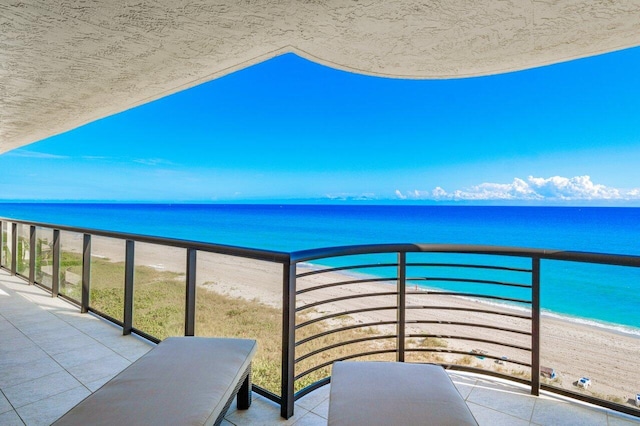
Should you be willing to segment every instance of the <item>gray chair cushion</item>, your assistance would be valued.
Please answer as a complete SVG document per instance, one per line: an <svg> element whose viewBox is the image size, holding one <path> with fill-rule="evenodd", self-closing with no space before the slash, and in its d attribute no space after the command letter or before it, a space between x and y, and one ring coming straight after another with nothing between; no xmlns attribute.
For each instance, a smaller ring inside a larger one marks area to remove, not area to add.
<svg viewBox="0 0 640 426"><path fill-rule="evenodd" d="M257 347L255 340L240 339L184 337L166 339L64 415L55 425L209 425L213 424L227 402L232 396L237 384L249 366Z"/></svg>
<svg viewBox="0 0 640 426"><path fill-rule="evenodd" d="M335 362L333 366L331 382L328 426L385 425L478 425L468 407L443 368L436 365L393 362Z"/></svg>

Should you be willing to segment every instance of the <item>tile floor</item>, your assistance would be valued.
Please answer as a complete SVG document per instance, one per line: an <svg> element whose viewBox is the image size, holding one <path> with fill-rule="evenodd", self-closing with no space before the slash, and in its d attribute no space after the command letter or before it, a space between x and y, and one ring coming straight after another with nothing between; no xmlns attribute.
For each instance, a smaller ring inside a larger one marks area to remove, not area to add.
<svg viewBox="0 0 640 426"><path fill-rule="evenodd" d="M121 329L90 314L80 314L77 308L60 299L55 299L42 290L0 270L0 425L48 425L124 368L148 351L153 344L134 336L122 336ZM530 397L527 388L507 382L481 376L452 372L452 378L480 425L500 426L539 425L640 425L640 419L550 396ZM231 408L223 425L327 425L329 385L300 399L296 404L294 416L288 420L279 418L279 405L255 394L250 410L240 411Z"/></svg>

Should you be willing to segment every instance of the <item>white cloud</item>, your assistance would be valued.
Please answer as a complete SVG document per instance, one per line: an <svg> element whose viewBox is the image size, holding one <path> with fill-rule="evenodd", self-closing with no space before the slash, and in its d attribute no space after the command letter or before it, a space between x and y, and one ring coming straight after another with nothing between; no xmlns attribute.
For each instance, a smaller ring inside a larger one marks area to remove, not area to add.
<svg viewBox="0 0 640 426"><path fill-rule="evenodd" d="M86 160L111 160L112 158L104 156L81 156L81 159Z"/></svg>
<svg viewBox="0 0 640 426"><path fill-rule="evenodd" d="M68 159L68 156L59 155L27 150L21 149L16 149L5 154L5 156L17 157L26 158L49 159Z"/></svg>
<svg viewBox="0 0 640 426"><path fill-rule="evenodd" d="M174 164L171 161L160 158L144 158L140 159L133 159L133 162L149 166L170 166Z"/></svg>
<svg viewBox="0 0 640 426"><path fill-rule="evenodd" d="M339 201L367 201L379 199L375 193L362 193L358 194L352 193L333 193L331 194L326 194L325 198L332 200ZM395 195L398 195L397 191Z"/></svg>
<svg viewBox="0 0 640 426"><path fill-rule="evenodd" d="M433 197L437 199L437 198L444 197L448 194L446 192L443 188L439 187L437 187L433 189L431 193Z"/></svg>
<svg viewBox="0 0 640 426"><path fill-rule="evenodd" d="M449 192L438 186L431 191L412 190L402 193L399 189L395 191L397 197L401 199L443 200L460 201L500 200L541 201L576 201L599 200L640 200L640 188L624 190L594 183L588 175L569 178L557 176L546 178L529 176L526 180L517 177L510 183L483 183L464 189L460 189Z"/></svg>
<svg viewBox="0 0 640 426"><path fill-rule="evenodd" d="M396 196L400 199L406 199L408 198L407 195L402 194L401 191L397 190L395 190L395 192Z"/></svg>

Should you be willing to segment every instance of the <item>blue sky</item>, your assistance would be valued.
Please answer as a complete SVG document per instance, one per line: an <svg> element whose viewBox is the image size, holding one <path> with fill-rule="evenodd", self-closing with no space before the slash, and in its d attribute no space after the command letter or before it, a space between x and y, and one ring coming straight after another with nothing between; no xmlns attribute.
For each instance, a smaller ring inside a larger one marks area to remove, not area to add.
<svg viewBox="0 0 640 426"><path fill-rule="evenodd" d="M451 80L402 80L359 75L328 68L288 54L210 82L7 153L0 156L0 193L3 200L70 200L208 202L337 202L362 200L384 203L458 203L517 204L640 205L640 47L555 65L501 75Z"/></svg>

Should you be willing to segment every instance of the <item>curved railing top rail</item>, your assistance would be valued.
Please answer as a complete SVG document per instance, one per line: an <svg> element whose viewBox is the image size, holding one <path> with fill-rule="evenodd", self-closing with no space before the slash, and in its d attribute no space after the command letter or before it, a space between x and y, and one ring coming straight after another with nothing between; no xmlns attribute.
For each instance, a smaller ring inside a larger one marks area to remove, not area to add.
<svg viewBox="0 0 640 426"><path fill-rule="evenodd" d="M343 246L296 251L291 253L291 263L300 263L323 258L378 253L416 252L499 255L518 257L533 257L542 259L571 261L636 267L640 267L640 256L609 254L551 249L538 249L502 246L454 244L417 244L378 244Z"/></svg>
<svg viewBox="0 0 640 426"><path fill-rule="evenodd" d="M0 221L10 222L70 232L92 234L90 235L129 240L133 240L139 242L164 245L173 247L184 248L192 248L198 250L259 260L280 263L289 263L289 253L277 251L249 248L229 245L209 243L196 241L137 234L118 232L53 224L29 221L0 217Z"/></svg>

